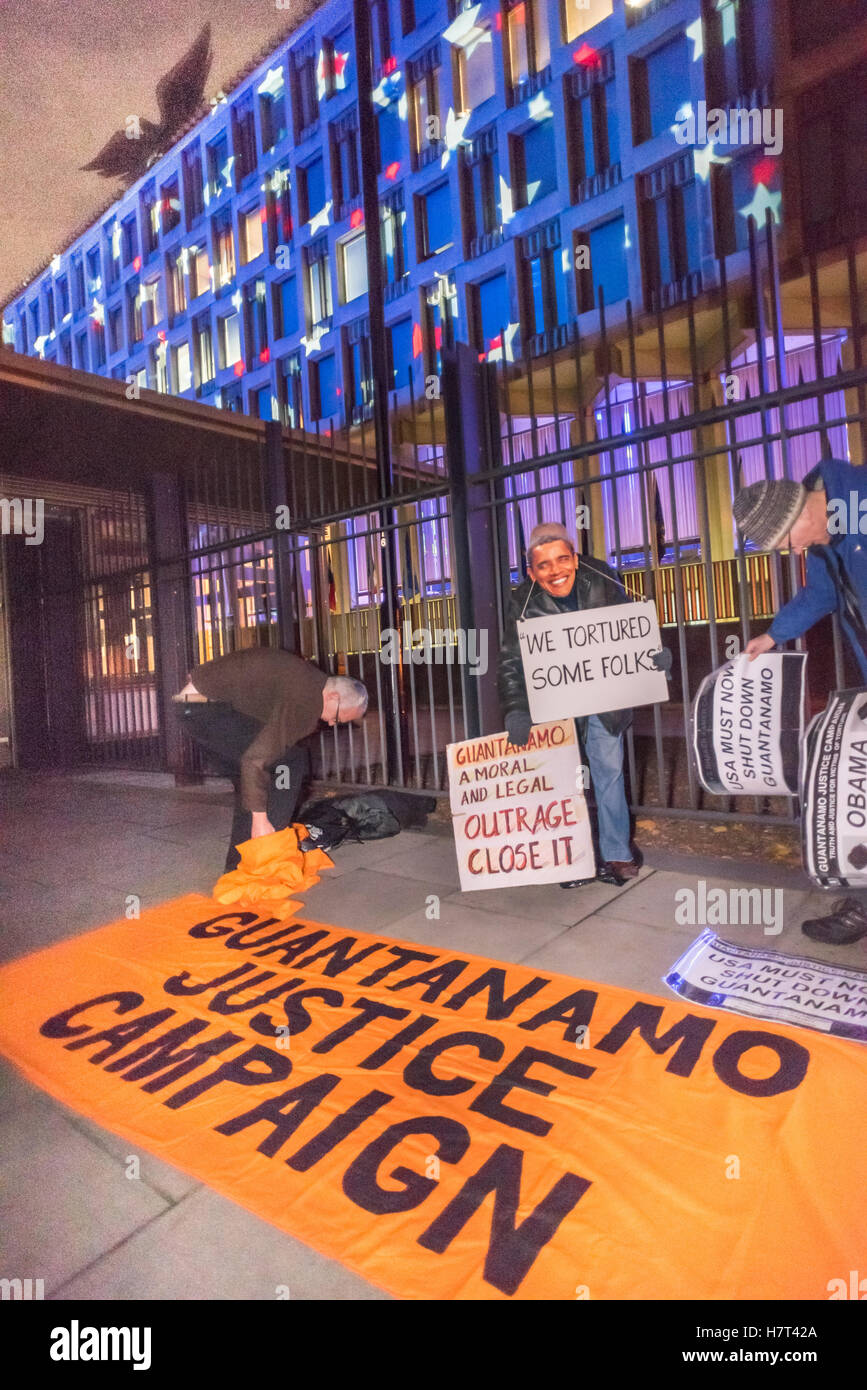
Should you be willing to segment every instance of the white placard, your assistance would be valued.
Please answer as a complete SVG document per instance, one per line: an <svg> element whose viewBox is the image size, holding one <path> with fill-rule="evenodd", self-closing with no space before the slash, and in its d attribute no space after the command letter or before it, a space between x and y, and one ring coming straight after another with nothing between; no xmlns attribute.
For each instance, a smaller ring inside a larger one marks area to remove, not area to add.
<svg viewBox="0 0 867 1390"><path fill-rule="evenodd" d="M767 653L752 661L744 654L711 673L702 681L691 709L691 737L699 779L706 790L718 795L745 793L768 795L795 795L798 790L799 751L803 741L806 653Z"/></svg>
<svg viewBox="0 0 867 1390"><path fill-rule="evenodd" d="M525 748L512 747L507 732L447 745L451 810L462 891L507 887L532 883L550 883L595 877L596 865L584 790L583 770L573 719L534 726Z"/></svg>
<svg viewBox="0 0 867 1390"><path fill-rule="evenodd" d="M652 655L662 649L655 605L647 601L521 620L517 628L530 711L534 724L571 716L578 717L669 700L667 675L653 666Z"/></svg>
<svg viewBox="0 0 867 1390"><path fill-rule="evenodd" d="M806 873L821 887L867 888L867 688L832 692L825 710L814 718L807 731L806 747L801 769L801 824L803 860Z"/></svg>

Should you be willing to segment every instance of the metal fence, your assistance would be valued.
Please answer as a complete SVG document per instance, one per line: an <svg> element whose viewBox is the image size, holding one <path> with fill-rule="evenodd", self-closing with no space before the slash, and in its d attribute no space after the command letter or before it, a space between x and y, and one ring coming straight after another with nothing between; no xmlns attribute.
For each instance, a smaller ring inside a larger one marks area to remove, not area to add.
<svg viewBox="0 0 867 1390"><path fill-rule="evenodd" d="M752 232L736 278L723 259L706 269L700 295L691 279L667 309L639 313L628 302L615 319L600 296L597 311L520 343L506 324L496 346L474 343L475 376L414 399L412 374L390 402L392 492L378 496L377 441L365 408L351 425L320 422L314 431L269 426L265 448L232 448L191 459L178 482L179 543L157 545L146 489L81 509L81 644L88 757L142 768L167 765L158 684L160 637L152 606L160 570L176 566L185 584L188 665L252 644L287 645L331 672L357 675L372 692L363 727L330 730L319 737L315 772L330 782L445 789L445 744L500 725L477 698L483 633L490 665L495 667L509 588L523 577L525 539L537 521L558 519L575 533L577 550L609 560L633 594L653 598L674 662L670 704L638 711L627 743L632 806L681 814L794 815L794 802L716 799L703 795L687 752L689 707L701 679L764 626L802 581L801 563L793 556L745 551L733 529L730 501L740 485L766 477L800 478L823 457L864 461L867 442L867 370L861 308L867 283L867 248L779 269L774 226ZM831 624L811 639L811 702L846 680L846 656ZM469 491L454 452L474 410L477 448ZM465 591L481 589L479 565L496 604L468 608ZM487 616L473 634L464 621L472 610ZM480 521L490 544L477 548Z"/></svg>

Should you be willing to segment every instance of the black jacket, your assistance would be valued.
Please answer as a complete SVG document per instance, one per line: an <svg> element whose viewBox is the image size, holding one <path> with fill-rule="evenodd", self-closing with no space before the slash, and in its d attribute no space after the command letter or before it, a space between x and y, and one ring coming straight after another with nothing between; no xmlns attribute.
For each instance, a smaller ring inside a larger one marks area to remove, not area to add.
<svg viewBox="0 0 867 1390"><path fill-rule="evenodd" d="M559 601L528 578L513 591L501 650L498 661L498 693L503 717L515 710L529 711L529 703L524 677L517 628L517 619L537 617L632 602L614 572L605 562L589 556L580 556L575 585L568 596ZM613 734L622 733L632 721L632 710L624 709L603 713L598 716L606 730ZM578 720L580 736L585 737L586 719Z"/></svg>

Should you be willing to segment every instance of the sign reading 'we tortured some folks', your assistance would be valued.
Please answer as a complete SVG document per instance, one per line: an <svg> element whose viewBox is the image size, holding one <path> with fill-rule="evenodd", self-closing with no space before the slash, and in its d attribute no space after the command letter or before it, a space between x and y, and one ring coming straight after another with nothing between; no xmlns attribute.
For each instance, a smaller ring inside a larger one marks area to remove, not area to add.
<svg viewBox="0 0 867 1390"><path fill-rule="evenodd" d="M570 716L578 717L669 700L667 676L653 665L653 655L662 649L655 605L645 602L626 605L622 604L519 621L517 625L525 682L534 724Z"/></svg>
<svg viewBox="0 0 867 1390"><path fill-rule="evenodd" d="M798 769L800 748L803 738L806 659L805 653L772 653L751 661L744 655L713 671L702 683L691 710L692 739L698 776L705 789L714 794L750 793L765 795L795 795L798 790Z"/></svg>
<svg viewBox="0 0 867 1390"><path fill-rule="evenodd" d="M527 746L515 749L505 732L447 746L451 808L462 891L537 883L548 883L595 876L595 862L584 790L583 771L573 720L563 720L533 727Z"/></svg>

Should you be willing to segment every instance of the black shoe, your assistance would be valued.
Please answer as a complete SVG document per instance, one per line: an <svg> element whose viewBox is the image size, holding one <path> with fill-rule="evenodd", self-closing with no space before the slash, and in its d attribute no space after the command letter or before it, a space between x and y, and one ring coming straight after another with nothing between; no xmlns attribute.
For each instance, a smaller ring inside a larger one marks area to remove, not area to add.
<svg viewBox="0 0 867 1390"><path fill-rule="evenodd" d="M620 887L626 885L627 879L610 863L604 863L599 869L597 873L597 881L601 882L607 885Z"/></svg>
<svg viewBox="0 0 867 1390"><path fill-rule="evenodd" d="M585 886L596 881L594 878L584 878L586 879L567 881L561 882L559 886L563 889L569 889L577 887Z"/></svg>
<svg viewBox="0 0 867 1390"><path fill-rule="evenodd" d="M851 944L867 935L867 909L855 898L841 898L832 903L832 911L826 917L805 920L802 924L801 931L811 939L828 944L838 945Z"/></svg>

